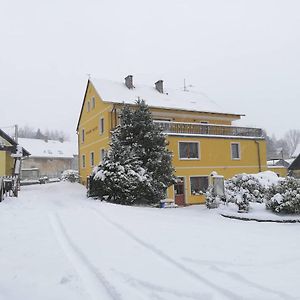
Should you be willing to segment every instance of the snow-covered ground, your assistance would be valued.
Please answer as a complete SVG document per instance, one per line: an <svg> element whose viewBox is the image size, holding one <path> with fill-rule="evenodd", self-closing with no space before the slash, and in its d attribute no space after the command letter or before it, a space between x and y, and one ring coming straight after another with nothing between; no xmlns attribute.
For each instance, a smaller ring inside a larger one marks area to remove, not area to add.
<svg viewBox="0 0 300 300"><path fill-rule="evenodd" d="M126 299L130 300L161 299L181 300L190 299L265 299L300 299L299 275L300 265L300 224L286 224L245 222L221 217L216 210L209 211L203 206L169 209L144 208L120 206L92 200L86 199L84 186L64 182L44 185L22 187L19 199L7 199L0 204L0 300L7 300L51 300L67 299L76 300L87 300Z"/></svg>

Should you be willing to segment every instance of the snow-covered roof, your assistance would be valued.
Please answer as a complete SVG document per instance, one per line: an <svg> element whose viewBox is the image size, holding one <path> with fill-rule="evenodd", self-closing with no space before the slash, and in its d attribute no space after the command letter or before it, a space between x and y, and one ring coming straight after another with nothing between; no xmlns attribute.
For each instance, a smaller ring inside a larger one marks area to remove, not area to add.
<svg viewBox="0 0 300 300"><path fill-rule="evenodd" d="M188 91L184 91L180 89L174 89L164 88L164 94L157 91L154 85L152 86L149 85L135 84L133 89L128 89L124 82L118 82L102 79L94 79L93 77L90 81L103 101L117 103L123 103L134 104L138 98L145 100L148 105L154 107L159 107L171 109L175 109L195 111L238 115L239 116L243 114L230 113L226 111L203 93Z"/></svg>
<svg viewBox="0 0 300 300"><path fill-rule="evenodd" d="M66 141L62 142L54 140L50 140L46 141L41 139L19 138L18 140L19 144L27 149L31 153L31 157L35 157L56 158L73 158L73 156L77 154L77 142L70 142Z"/></svg>

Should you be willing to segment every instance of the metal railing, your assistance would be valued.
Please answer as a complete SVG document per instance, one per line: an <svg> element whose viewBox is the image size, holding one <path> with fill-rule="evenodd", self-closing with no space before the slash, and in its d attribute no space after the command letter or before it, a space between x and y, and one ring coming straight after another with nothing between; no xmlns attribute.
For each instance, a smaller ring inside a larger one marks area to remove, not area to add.
<svg viewBox="0 0 300 300"><path fill-rule="evenodd" d="M177 134L200 135L226 136L247 137L252 137L261 138L263 137L263 133L262 129L258 128L243 127L239 127L228 125L219 125L196 123L175 122L161 121L153 121L159 125L166 134Z"/></svg>

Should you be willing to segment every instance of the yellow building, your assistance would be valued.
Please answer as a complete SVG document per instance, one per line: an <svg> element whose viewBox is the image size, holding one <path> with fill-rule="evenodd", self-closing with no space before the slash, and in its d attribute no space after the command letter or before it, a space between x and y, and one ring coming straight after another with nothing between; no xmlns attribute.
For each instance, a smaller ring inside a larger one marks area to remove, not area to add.
<svg viewBox="0 0 300 300"><path fill-rule="evenodd" d="M213 171L227 178L239 173L255 173L266 170L266 145L261 129L233 126L232 122L240 119L244 115L224 111L204 95L184 90L165 90L161 79L152 86L134 85L132 75L125 77L125 82L114 82L106 80L89 79L87 85L77 127L79 154L79 167L82 184L86 184L87 178L93 169L102 159L109 145L111 131L119 122L119 114L124 103L134 106L136 99L143 99L150 107L154 121L161 125L167 137L169 144L169 148L173 153L173 164L176 176L180 179L176 185L169 188L166 197L175 199L176 203L183 205L187 204L202 203L206 200L202 194L208 186L208 178Z"/></svg>
<svg viewBox="0 0 300 300"><path fill-rule="evenodd" d="M13 174L15 162L15 158L12 157L11 154L16 152L18 144L8 135L2 130L0 128L0 176L11 176L15 174ZM23 156L30 156L29 152L24 149L23 150Z"/></svg>

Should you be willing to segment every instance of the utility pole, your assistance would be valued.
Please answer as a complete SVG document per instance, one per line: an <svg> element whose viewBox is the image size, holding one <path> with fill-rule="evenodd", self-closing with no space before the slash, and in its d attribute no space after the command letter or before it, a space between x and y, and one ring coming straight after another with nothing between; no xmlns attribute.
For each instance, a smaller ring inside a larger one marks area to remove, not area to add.
<svg viewBox="0 0 300 300"><path fill-rule="evenodd" d="M18 143L18 125L17 124L13 127L15 127L15 142Z"/></svg>

